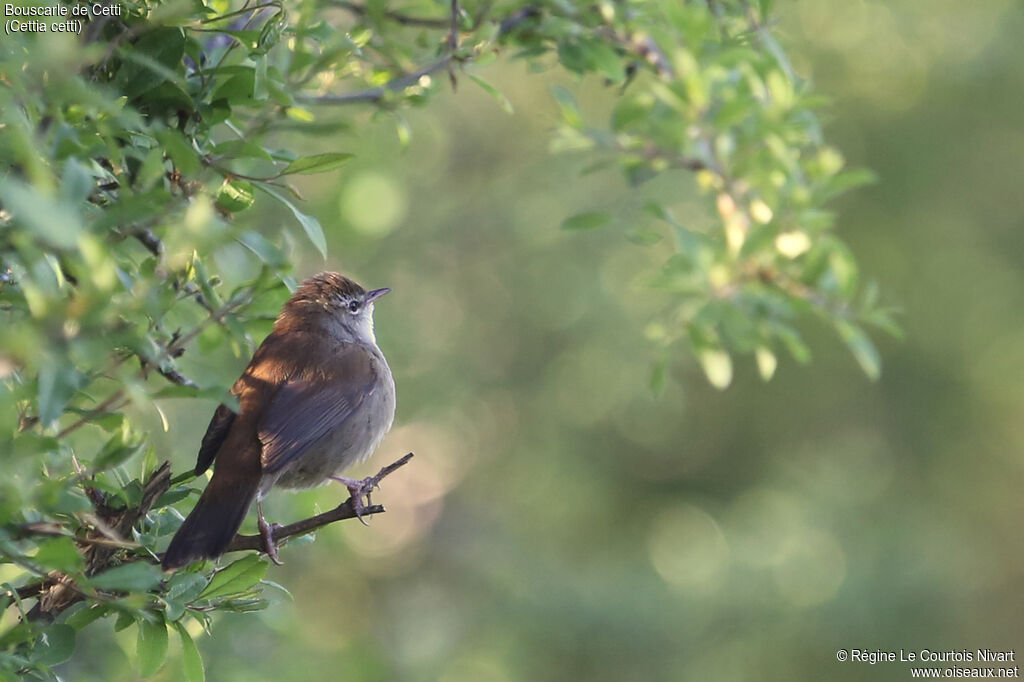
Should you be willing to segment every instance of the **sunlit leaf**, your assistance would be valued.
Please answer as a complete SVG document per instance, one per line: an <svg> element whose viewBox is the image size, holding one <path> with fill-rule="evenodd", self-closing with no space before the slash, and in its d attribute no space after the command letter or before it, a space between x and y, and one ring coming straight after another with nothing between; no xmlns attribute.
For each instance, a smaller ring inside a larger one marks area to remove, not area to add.
<svg viewBox="0 0 1024 682"><path fill-rule="evenodd" d="M717 389L723 390L731 384L733 373L731 357L724 351L716 349L706 349L698 352L698 359L709 382Z"/></svg>

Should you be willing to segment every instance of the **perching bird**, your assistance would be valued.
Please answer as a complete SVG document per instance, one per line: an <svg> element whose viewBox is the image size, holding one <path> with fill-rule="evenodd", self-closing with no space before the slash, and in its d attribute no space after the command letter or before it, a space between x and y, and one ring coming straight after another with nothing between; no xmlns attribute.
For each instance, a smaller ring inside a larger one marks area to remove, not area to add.
<svg viewBox="0 0 1024 682"><path fill-rule="evenodd" d="M198 476L215 462L213 477L193 509L174 536L161 562L165 569L181 567L196 559L220 557L231 543L254 499L257 503L259 528L269 557L279 564L270 526L262 515L261 500L272 487L309 488L333 479L349 488L357 515L362 518L362 497L370 492L365 482L339 476L342 469L369 458L392 425L395 409L395 388L391 371L375 340L373 319L374 301L391 290L385 288L368 291L338 273L325 272L305 280L285 305L272 330L232 389L240 407L237 413L222 404L217 408L202 440L195 471Z"/></svg>

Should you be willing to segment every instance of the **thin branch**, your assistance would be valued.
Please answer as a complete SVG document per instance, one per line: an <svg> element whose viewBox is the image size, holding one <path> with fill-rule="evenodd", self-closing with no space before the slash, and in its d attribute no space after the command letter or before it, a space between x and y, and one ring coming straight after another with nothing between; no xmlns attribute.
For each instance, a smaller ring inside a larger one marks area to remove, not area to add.
<svg viewBox="0 0 1024 682"><path fill-rule="evenodd" d="M124 390L118 390L101 403L95 408L87 412L77 421L66 427L57 434L56 438L60 440L92 420L96 416L106 412L110 408L118 401L124 397Z"/></svg>
<svg viewBox="0 0 1024 682"><path fill-rule="evenodd" d="M507 34L516 28L528 19L541 17L542 12L538 7L523 7L499 22L499 35Z"/></svg>
<svg viewBox="0 0 1024 682"><path fill-rule="evenodd" d="M172 383L192 388L198 388L198 386L195 382L184 375L178 370L170 368L163 368L157 367L157 372L162 376Z"/></svg>
<svg viewBox="0 0 1024 682"><path fill-rule="evenodd" d="M459 30L458 18L460 10L458 0L451 0L450 19L450 26L447 41L448 49L453 52L458 48L459 40Z"/></svg>
<svg viewBox="0 0 1024 682"><path fill-rule="evenodd" d="M272 7L281 7L281 2L270 2L264 4L251 7L247 7L225 14L215 17L204 19L198 22L201 24L207 24L244 14L250 12L255 12Z"/></svg>
<svg viewBox="0 0 1024 682"><path fill-rule="evenodd" d="M371 103L376 103L382 100L388 93L398 91L416 84L424 76L432 74L448 67L453 60L453 55L446 55L435 62L410 73L396 78L381 86L364 90L330 95L299 95L298 99L306 103L341 105L366 102Z"/></svg>
<svg viewBox="0 0 1024 682"><path fill-rule="evenodd" d="M275 528L272 533L275 543L291 536L307 534L316 529L338 521L357 517L353 504L353 500L350 498L331 510L286 526ZM258 534L253 535L236 535L228 547L227 552L246 550L262 550L264 546L263 538ZM369 481L374 485L393 472L406 464L413 457L413 453L408 453L397 461L384 467L373 477ZM382 513L386 511L382 505L370 505L363 510L363 515Z"/></svg>
<svg viewBox="0 0 1024 682"><path fill-rule="evenodd" d="M164 252L164 246L162 242L151 229L145 228L140 228L132 232L132 236L136 238L147 250L157 258L161 258Z"/></svg>
<svg viewBox="0 0 1024 682"><path fill-rule="evenodd" d="M428 28L442 29L447 27L449 23L447 19L441 18L433 18L410 16L390 9L386 9L383 14L387 19L406 26L416 26ZM344 0L335 0L327 4L331 6L342 8L358 16L363 17L367 16L368 12L366 6Z"/></svg>
<svg viewBox="0 0 1024 682"><path fill-rule="evenodd" d="M451 68L455 61L467 61L464 56L456 57L454 53L458 40L458 16L459 8L457 0L452 0L452 15L449 20L444 20L444 25L449 27L449 34L446 42L449 52L436 61L412 72L395 78L381 86L347 93L320 95L299 94L296 98L300 101L310 104L341 105L360 103L379 103L388 93L398 91L416 84L423 76L432 74L438 71ZM497 35L501 36L513 30L527 20L540 16L541 10L535 7L527 7L518 10L499 22ZM485 14L481 13L474 25L474 31L483 23Z"/></svg>

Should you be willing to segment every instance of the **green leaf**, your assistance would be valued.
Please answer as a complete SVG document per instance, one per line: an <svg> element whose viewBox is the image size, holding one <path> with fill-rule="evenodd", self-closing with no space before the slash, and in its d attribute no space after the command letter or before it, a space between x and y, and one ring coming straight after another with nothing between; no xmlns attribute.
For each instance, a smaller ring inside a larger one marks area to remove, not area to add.
<svg viewBox="0 0 1024 682"><path fill-rule="evenodd" d="M281 171L280 175L301 174L312 174L326 172L339 167L355 156L350 153L325 153L321 154L299 158L289 164L285 169Z"/></svg>
<svg viewBox="0 0 1024 682"><path fill-rule="evenodd" d="M569 91L560 86L554 86L552 90L553 95L558 103L561 111L564 122L572 128L579 130L583 128L583 119L575 99Z"/></svg>
<svg viewBox="0 0 1024 682"><path fill-rule="evenodd" d="M99 604L90 606L83 604L83 608L80 608L66 618L65 622L77 631L81 630L91 623L103 617L109 613L109 608L105 605Z"/></svg>
<svg viewBox="0 0 1024 682"><path fill-rule="evenodd" d="M867 376L873 381L877 380L880 376L881 370L881 362L877 350L865 332L859 327L845 320L837 320L835 326L841 338L853 355Z"/></svg>
<svg viewBox="0 0 1024 682"><path fill-rule="evenodd" d="M236 561L217 573L213 578L208 586L199 596L203 599L209 599L242 592L256 585L264 576L268 568L268 564L260 559L257 555L253 554Z"/></svg>
<svg viewBox="0 0 1024 682"><path fill-rule="evenodd" d="M286 265L288 261L281 249L258 233L253 231L249 231L238 237L238 241L255 254L261 261L274 268L279 268Z"/></svg>
<svg viewBox="0 0 1024 682"><path fill-rule="evenodd" d="M661 394L664 390L667 379L667 375L668 363L667 358L661 358L653 365L649 381L649 385L652 392L656 396Z"/></svg>
<svg viewBox="0 0 1024 682"><path fill-rule="evenodd" d="M103 471L114 467L126 461L141 451L146 445L145 439L141 435L132 433L126 422L122 425L122 429L109 439L100 452L94 459L92 463L93 471Z"/></svg>
<svg viewBox="0 0 1024 682"><path fill-rule="evenodd" d="M122 91L128 98L133 98L168 81L175 83L184 90L188 88L183 77L178 73L185 50L185 38L181 28L157 27L144 32L134 45L120 49L119 54L124 62L118 73Z"/></svg>
<svg viewBox="0 0 1024 682"><path fill-rule="evenodd" d="M40 367L38 378L38 394L39 416L42 423L46 425L50 425L59 418L64 411L67 403L74 394L81 382L81 377L72 367L64 366L56 362L47 362Z"/></svg>
<svg viewBox="0 0 1024 682"><path fill-rule="evenodd" d="M625 80L626 73L622 58L616 52L613 48L602 42L595 42L590 46L591 52L591 58L596 69L605 76L613 83L618 84Z"/></svg>
<svg viewBox="0 0 1024 682"><path fill-rule="evenodd" d="M182 134L175 130L166 130L157 134L157 138L178 170L186 176L192 176L198 173L201 166L198 152L192 146L190 142Z"/></svg>
<svg viewBox="0 0 1024 682"><path fill-rule="evenodd" d="M822 203L851 189L876 182L878 177L871 171L867 169L852 169L837 174L824 183L817 196Z"/></svg>
<svg viewBox="0 0 1024 682"><path fill-rule="evenodd" d="M179 571L170 579L165 596L170 599L178 599L188 602L195 600L204 590L208 582L206 576L198 573L192 573Z"/></svg>
<svg viewBox="0 0 1024 682"><path fill-rule="evenodd" d="M76 631L72 626L65 624L53 624L44 629L31 652L34 662L48 666L54 666L69 660L74 652L76 643Z"/></svg>
<svg viewBox="0 0 1024 682"><path fill-rule="evenodd" d="M84 560L79 553L73 540L67 536L58 538L53 538L42 543L34 559L36 563L48 569L53 569L65 572L81 571L84 567Z"/></svg>
<svg viewBox="0 0 1024 682"><path fill-rule="evenodd" d="M774 333L786 347L792 357L800 364L807 364L811 359L811 351L798 332L788 325L777 324L773 326Z"/></svg>
<svg viewBox="0 0 1024 682"><path fill-rule="evenodd" d="M293 203L280 194L262 184L257 186L263 191L276 199L292 211L294 216L302 226L307 236L323 257L326 258L327 254L326 238L321 225L318 220L301 212Z"/></svg>
<svg viewBox="0 0 1024 682"><path fill-rule="evenodd" d="M120 565L90 578L91 585L102 590L121 590L131 592L144 592L155 588L161 583L162 573L158 566L142 561L137 561Z"/></svg>
<svg viewBox="0 0 1024 682"><path fill-rule="evenodd" d="M259 145L253 142L246 140L231 140L215 145L212 150L212 153L217 156L222 156L229 159L240 158L257 158L270 161L273 158L269 152Z"/></svg>
<svg viewBox="0 0 1024 682"><path fill-rule="evenodd" d="M585 230L594 229L602 227L608 223L610 218L606 213L598 212L584 212L568 218L564 220L561 227L565 230Z"/></svg>
<svg viewBox="0 0 1024 682"><path fill-rule="evenodd" d="M506 113L511 114L515 112L511 103L504 94L500 92L497 88L482 78L473 74L467 74L469 78L495 99Z"/></svg>
<svg viewBox="0 0 1024 682"><path fill-rule="evenodd" d="M177 621L174 625L180 638L182 649L183 666L185 675L186 682L205 682L205 672L203 662L194 641L183 624Z"/></svg>
<svg viewBox="0 0 1024 682"><path fill-rule="evenodd" d="M155 621L139 620L138 625L137 652L139 669L141 677L149 677L155 674L162 666L166 657L168 646L168 636L167 627L162 616L157 615Z"/></svg>
<svg viewBox="0 0 1024 682"><path fill-rule="evenodd" d="M82 231L81 219L77 211L66 203L57 201L39 192L36 188L25 185L13 179L0 180L0 199L18 223L35 233L42 239L57 247L70 248L75 247L79 235Z"/></svg>
<svg viewBox="0 0 1024 682"><path fill-rule="evenodd" d="M268 68L266 55L262 55L255 59L253 94L253 100L261 102L266 101L269 96L267 66Z"/></svg>
<svg viewBox="0 0 1024 682"><path fill-rule="evenodd" d="M219 190L216 201L219 206L225 210L232 213L241 211L251 207L254 202L254 191L252 183L244 180L226 178Z"/></svg>

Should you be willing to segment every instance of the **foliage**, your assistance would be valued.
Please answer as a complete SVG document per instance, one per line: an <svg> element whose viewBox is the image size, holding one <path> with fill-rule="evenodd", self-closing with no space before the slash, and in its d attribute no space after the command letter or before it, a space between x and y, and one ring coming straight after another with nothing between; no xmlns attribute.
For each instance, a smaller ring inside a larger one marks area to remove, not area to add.
<svg viewBox="0 0 1024 682"><path fill-rule="evenodd" d="M802 313L813 313L835 327L869 376L878 375L878 358L862 324L893 325L871 288L860 288L856 262L832 232L835 216L822 207L832 196L871 179L866 172L844 170L840 152L824 144L814 112L821 103L795 75L767 23L771 2L493 2L384 4L326 0L250 3L183 1L123 3L123 16L90 17L80 38L46 33L7 36L1 50L0 221L0 434L7 457L0 493L0 552L7 565L0 670L44 677L74 652L76 632L101 618L138 631L138 671L146 677L162 667L171 633L180 640L187 679L204 676L192 638L217 610L243 612L262 608L263 561L250 555L218 569L205 563L166 577L154 566L156 553L177 526L193 490L187 474L170 479L143 424L166 400L199 397L228 401L226 385L184 372L182 354L227 349L237 358L247 357L294 284L289 265L305 240L325 256L327 237L289 181L293 175L336 171L351 155L331 145L332 134L366 124L362 109L393 119L400 138L409 142L403 110L426 105L439 89L472 81L510 111L512 105L478 70L497 54L600 79L619 93L608 127L593 127L570 91L555 90L563 118L552 147L593 157L594 169L617 164L634 185L664 173L701 187L715 219L695 226L654 202L629 234L641 243L662 238L646 226L652 218L671 234L676 251L649 283L672 297L668 312L650 327L650 337L669 350L688 343L714 386L725 387L732 377L731 354L753 353L764 378L772 376L779 347L803 362L810 354L794 324ZM295 219L284 230L241 228L232 216L278 204ZM594 230L614 221L599 210L566 219L565 230ZM299 157L288 148L297 133L329 141L318 155Z"/></svg>

